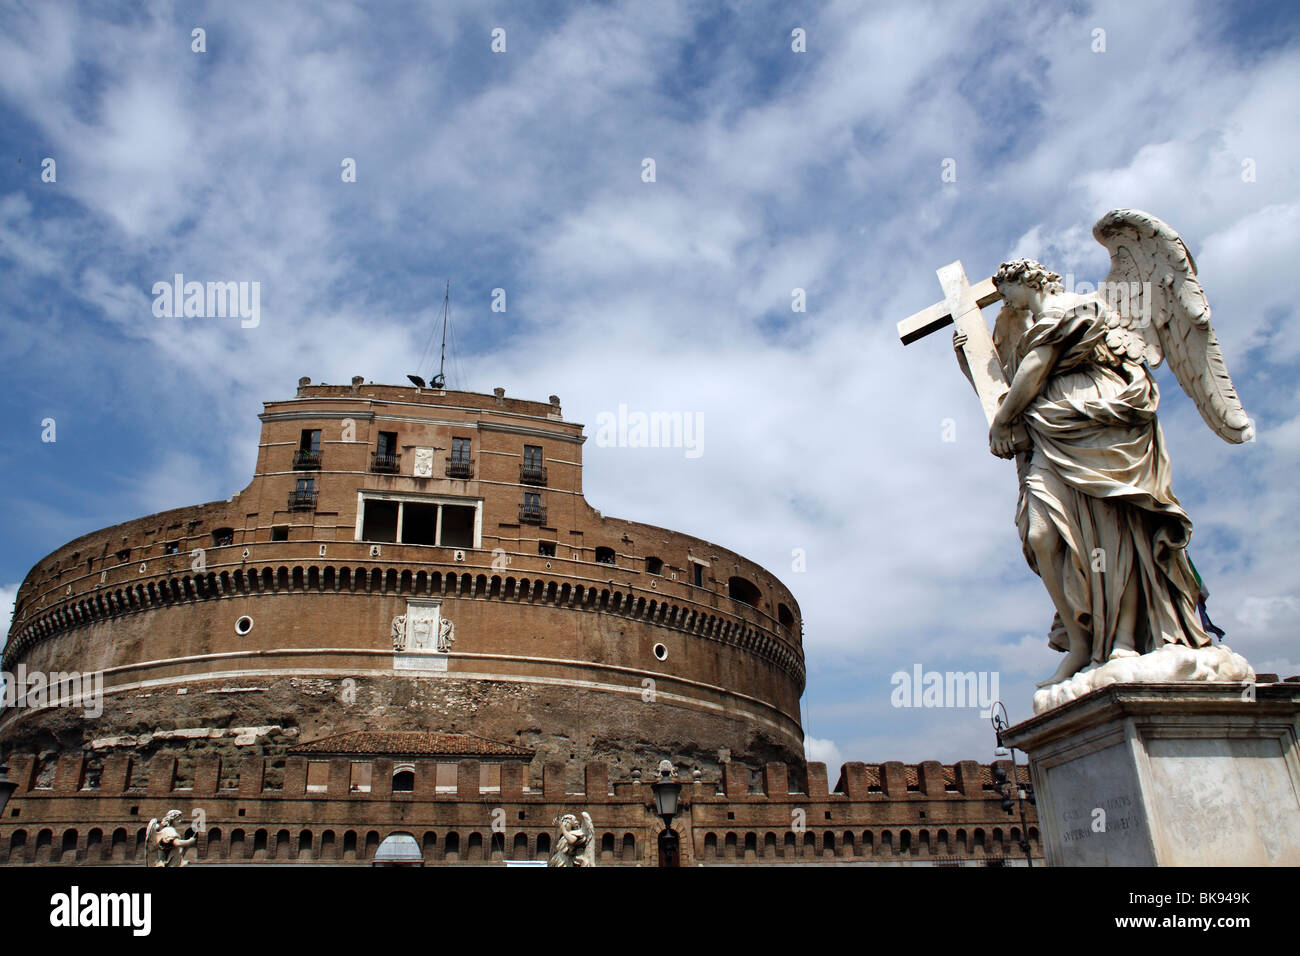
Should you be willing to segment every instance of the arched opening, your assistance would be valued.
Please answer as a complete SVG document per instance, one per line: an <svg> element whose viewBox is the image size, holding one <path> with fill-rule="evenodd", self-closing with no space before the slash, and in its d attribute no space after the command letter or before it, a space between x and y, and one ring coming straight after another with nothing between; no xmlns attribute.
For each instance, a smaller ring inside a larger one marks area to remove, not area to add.
<svg viewBox="0 0 1300 956"><path fill-rule="evenodd" d="M737 576L730 576L728 583L728 594L731 599L757 608L761 601L761 593L758 587L745 578Z"/></svg>
<svg viewBox="0 0 1300 956"><path fill-rule="evenodd" d="M669 827L659 833L658 840L658 867L671 868L680 867L680 841L677 833Z"/></svg>
<svg viewBox="0 0 1300 956"><path fill-rule="evenodd" d="M395 793L410 793L414 791L414 774L413 770L403 769L393 773L392 791Z"/></svg>

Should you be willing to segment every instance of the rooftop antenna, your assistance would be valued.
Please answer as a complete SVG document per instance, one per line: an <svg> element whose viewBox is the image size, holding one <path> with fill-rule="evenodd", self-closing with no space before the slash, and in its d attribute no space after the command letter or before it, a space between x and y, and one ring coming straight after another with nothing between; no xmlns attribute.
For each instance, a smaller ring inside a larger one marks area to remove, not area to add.
<svg viewBox="0 0 1300 956"><path fill-rule="evenodd" d="M430 388L445 390L445 374L446 340L449 305L449 280L447 280L444 302L444 316L440 368L439 374L431 379Z"/></svg>

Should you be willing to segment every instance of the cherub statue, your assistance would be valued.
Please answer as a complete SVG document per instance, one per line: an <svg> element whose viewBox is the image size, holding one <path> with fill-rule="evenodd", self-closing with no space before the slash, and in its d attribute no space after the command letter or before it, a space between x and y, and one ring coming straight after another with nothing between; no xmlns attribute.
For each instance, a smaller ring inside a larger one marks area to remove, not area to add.
<svg viewBox="0 0 1300 956"><path fill-rule="evenodd" d="M188 865L183 850L196 844L197 837L183 838L173 824L182 816L181 811L173 809L166 814L161 824L156 817L151 819L146 830L146 865L152 867L182 867Z"/></svg>
<svg viewBox="0 0 1300 956"><path fill-rule="evenodd" d="M1225 648L1211 648L1198 577L1186 553L1193 525L1172 491L1170 463L1156 413L1160 396L1151 371L1165 359L1211 429L1229 443L1249 441L1254 431L1229 378L1191 255L1177 233L1154 216L1120 208L1101 217L1092 233L1110 252L1112 269L1096 295L1066 293L1059 275L1028 258L1002 263L992 282L1006 304L995 322L993 341L1009 386L991 425L989 441L992 454L1018 460L1019 490L1016 519L1028 565L1041 577L1057 609L1048 644L1066 654L1057 670L1038 686L1047 687L1109 662L1144 655L1171 645L1210 650L1208 655L1182 655L1182 671L1162 679L1254 679L1244 659ZM1106 679L1157 679L1160 669ZM959 332L953 340L958 349L966 340Z"/></svg>
<svg viewBox="0 0 1300 956"><path fill-rule="evenodd" d="M549 867L595 867L595 838L593 822L588 812L582 811L580 824L577 817L570 813L562 815L557 821L558 829L555 849L548 863Z"/></svg>

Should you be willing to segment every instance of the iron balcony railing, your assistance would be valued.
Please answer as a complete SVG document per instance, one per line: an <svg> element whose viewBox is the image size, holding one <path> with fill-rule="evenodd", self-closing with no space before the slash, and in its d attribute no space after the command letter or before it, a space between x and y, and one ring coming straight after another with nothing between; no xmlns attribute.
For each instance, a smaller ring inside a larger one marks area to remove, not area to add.
<svg viewBox="0 0 1300 956"><path fill-rule="evenodd" d="M321 452L303 449L299 449L294 453L293 468L299 470L308 470L319 469L321 466Z"/></svg>
<svg viewBox="0 0 1300 956"><path fill-rule="evenodd" d="M521 504L519 507L519 523L544 524L546 520L546 508L541 505Z"/></svg>
<svg viewBox="0 0 1300 956"><path fill-rule="evenodd" d="M451 478L468 479L473 477L473 459L449 459L446 464L446 476Z"/></svg>
<svg viewBox="0 0 1300 956"><path fill-rule="evenodd" d="M372 452L370 470L375 473L396 474L400 472L400 454L381 454L377 452Z"/></svg>
<svg viewBox="0 0 1300 956"><path fill-rule="evenodd" d="M315 511L318 492L314 490L311 491L293 491L288 494L288 510L293 511Z"/></svg>
<svg viewBox="0 0 1300 956"><path fill-rule="evenodd" d="M520 482L524 484L539 485L547 485L547 469L542 466L525 463L520 465Z"/></svg>

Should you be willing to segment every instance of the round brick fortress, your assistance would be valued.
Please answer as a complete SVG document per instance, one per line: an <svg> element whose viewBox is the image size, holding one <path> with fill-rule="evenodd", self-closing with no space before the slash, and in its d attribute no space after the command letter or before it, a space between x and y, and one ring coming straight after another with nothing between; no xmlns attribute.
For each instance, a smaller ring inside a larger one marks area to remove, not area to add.
<svg viewBox="0 0 1300 956"><path fill-rule="evenodd" d="M799 702L805 680L798 604L783 585L758 565L710 542L652 526L605 517L587 504L582 491L582 426L562 420L559 404L403 386L313 386L304 378L294 400L266 403L256 472L248 488L228 500L168 511L82 536L37 563L19 588L3 670L48 675L55 693L60 673L103 673L103 714L88 718L82 706L13 707L0 716L0 741L5 748L153 752L282 755L293 743L347 731L422 729L473 734L533 750L539 763L604 761L616 768L642 770L664 756L683 766L716 769L720 763L803 762Z"/></svg>

